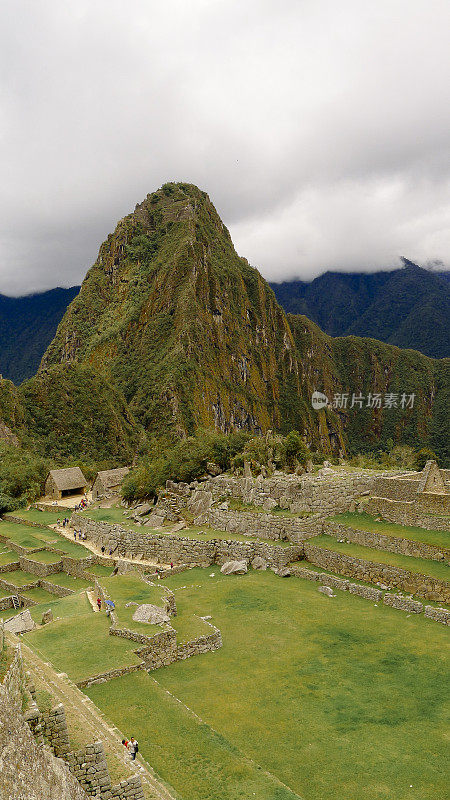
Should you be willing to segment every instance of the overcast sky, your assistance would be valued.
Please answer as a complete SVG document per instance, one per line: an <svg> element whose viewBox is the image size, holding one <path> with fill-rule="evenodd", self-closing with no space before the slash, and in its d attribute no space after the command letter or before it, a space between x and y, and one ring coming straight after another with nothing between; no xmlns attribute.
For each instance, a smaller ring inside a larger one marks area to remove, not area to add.
<svg viewBox="0 0 450 800"><path fill-rule="evenodd" d="M101 241L144 196L168 180L192 181L207 191L231 232L237 250L272 281L298 276L307 280L329 268L368 270L398 265L400 254L424 264L438 260L450 267L450 96L449 0L159 0L1 0L0 13L0 292L16 294L79 283L96 257Z"/></svg>

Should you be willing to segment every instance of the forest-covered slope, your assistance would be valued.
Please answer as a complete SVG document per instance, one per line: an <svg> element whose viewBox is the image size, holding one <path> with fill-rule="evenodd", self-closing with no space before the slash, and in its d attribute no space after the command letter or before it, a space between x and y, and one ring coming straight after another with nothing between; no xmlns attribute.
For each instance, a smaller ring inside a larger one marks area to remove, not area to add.
<svg viewBox="0 0 450 800"><path fill-rule="evenodd" d="M353 335L373 338L405 348L415 349L431 357L442 358L450 356L450 284L447 273L438 273L423 269L404 258L404 267L400 269L370 273L356 273L326 272L309 283L297 280L271 284L278 301L288 313L303 314L318 324L322 330L333 336Z"/></svg>
<svg viewBox="0 0 450 800"><path fill-rule="evenodd" d="M57 288L49 291L17 298L0 295L0 375L18 384L34 375L38 368L43 354L55 335L57 327L63 316L68 305L80 290L78 286L67 289Z"/></svg>

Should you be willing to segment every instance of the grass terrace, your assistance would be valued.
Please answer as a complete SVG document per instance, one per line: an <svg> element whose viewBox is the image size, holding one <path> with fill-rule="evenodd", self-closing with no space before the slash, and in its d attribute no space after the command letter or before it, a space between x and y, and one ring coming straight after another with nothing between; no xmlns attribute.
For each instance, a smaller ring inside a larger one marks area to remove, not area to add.
<svg viewBox="0 0 450 800"><path fill-rule="evenodd" d="M18 588L25 585L32 583L38 583L39 577L33 574L25 572L19 569L14 571L2 573L0 575L0 579L12 584Z"/></svg>
<svg viewBox="0 0 450 800"><path fill-rule="evenodd" d="M162 630L159 625L135 622L132 618L138 605L146 603L164 607L163 597L164 593L162 586L146 584L138 575L129 574L102 579L101 583L115 604L115 610L119 626L150 636ZM137 605L125 605L130 602L137 603Z"/></svg>
<svg viewBox="0 0 450 800"><path fill-rule="evenodd" d="M21 509L15 510L12 514L12 516L22 519L26 522L30 522L45 526L51 525L56 523L58 518L65 517L62 512L58 513L47 511L41 511L35 508L26 509Z"/></svg>
<svg viewBox="0 0 450 800"><path fill-rule="evenodd" d="M107 522L110 524L119 524L128 529L137 531L142 535L171 535L183 538L194 539L200 541L210 541L216 539L223 539L244 542L261 542L273 545L284 546L291 546L292 542L240 535L203 526L196 526L192 525L175 533L172 533L173 523L156 529L136 524L124 517L122 508L115 507L106 509L100 508L89 508L80 513L94 520Z"/></svg>
<svg viewBox="0 0 450 800"><path fill-rule="evenodd" d="M26 557L31 560L42 563L49 564L55 564L61 561L62 557L61 554L54 553L50 551L44 550L39 552L31 553Z"/></svg>
<svg viewBox="0 0 450 800"><path fill-rule="evenodd" d="M347 512L347 513L335 515L329 518L330 521L335 521L339 523L359 530L382 534L394 537L403 538L441 547L450 548L450 532L437 530L428 530L423 528L411 526L405 526L384 521L376 521L373 516L365 513L356 513Z"/></svg>
<svg viewBox="0 0 450 800"><path fill-rule="evenodd" d="M133 730L144 758L184 797L194 800L239 800L254 797L260 800L318 800L340 797L355 800L431 800L447 795L447 777L445 773L447 717L444 678L448 667L445 646L448 630L422 616L408 615L342 591L332 598L319 594L317 584L304 580L282 580L269 571L226 577L208 567L170 576L163 582L174 591L178 608L188 617L212 614L212 622L222 631L223 648L148 674L141 672L92 687L86 691L103 712L124 730Z"/></svg>
<svg viewBox="0 0 450 800"><path fill-rule="evenodd" d="M45 527L31 527L24 522L24 524L16 523L4 519L0 521L0 533L16 544L29 549L34 549L46 546L55 548L62 551L67 555L74 558L83 558L91 555L91 552L81 545L74 541L67 539L56 531Z"/></svg>
<svg viewBox="0 0 450 800"><path fill-rule="evenodd" d="M90 607L86 607L88 601L84 595L85 605L85 612L68 618L55 620L51 623L27 634L26 642L43 659L52 663L58 671L66 672L71 679L76 682L112 669L139 663L139 657L132 651L137 648L137 643L114 636L108 636L109 622L105 614L93 613ZM32 615L37 613L38 606L32 609ZM54 605L52 609L55 616Z"/></svg>
<svg viewBox="0 0 450 800"><path fill-rule="evenodd" d="M55 601L55 595L40 587L35 587L35 588L27 590L21 593L24 597L34 601L39 604L43 603L47 604L47 608L49 603ZM34 607L30 607L31 612ZM34 620L40 622L40 616L38 620Z"/></svg>
<svg viewBox="0 0 450 800"><path fill-rule="evenodd" d="M14 551L0 549L0 565L3 566L12 563L16 563L20 560L18 554Z"/></svg>
<svg viewBox="0 0 450 800"><path fill-rule="evenodd" d="M71 576L63 572L49 575L46 580L49 582L61 587L73 589L75 591L81 591L93 585L93 581L86 580L78 577Z"/></svg>
<svg viewBox="0 0 450 800"><path fill-rule="evenodd" d="M112 566L97 565L89 565L86 567L86 571L100 578L107 577L111 575L113 568L113 564L110 565Z"/></svg>
<svg viewBox="0 0 450 800"><path fill-rule="evenodd" d="M415 573L427 575L447 582L450 578L450 566L445 563L383 551L368 547L351 543L341 542L328 535L321 535L308 540L308 545L315 545L325 549L362 559L371 562L390 565L396 567Z"/></svg>

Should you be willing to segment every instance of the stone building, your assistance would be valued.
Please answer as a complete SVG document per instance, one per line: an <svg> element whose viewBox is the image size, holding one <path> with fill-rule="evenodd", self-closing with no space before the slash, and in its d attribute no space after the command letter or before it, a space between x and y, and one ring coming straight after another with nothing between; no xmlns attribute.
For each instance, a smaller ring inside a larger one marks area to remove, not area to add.
<svg viewBox="0 0 450 800"><path fill-rule="evenodd" d="M92 496L93 500L97 500L101 498L107 498L118 494L122 481L129 471L129 467L123 467L109 470L99 471L96 476L92 489Z"/></svg>
<svg viewBox="0 0 450 800"><path fill-rule="evenodd" d="M45 482L45 494L51 498L56 500L71 496L84 494L88 484L87 480L79 467L68 468L51 470L48 475Z"/></svg>

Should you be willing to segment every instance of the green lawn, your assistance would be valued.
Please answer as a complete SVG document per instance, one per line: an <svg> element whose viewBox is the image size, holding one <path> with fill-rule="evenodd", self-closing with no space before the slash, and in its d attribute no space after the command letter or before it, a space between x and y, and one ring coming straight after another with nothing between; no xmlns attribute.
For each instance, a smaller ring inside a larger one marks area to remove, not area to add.
<svg viewBox="0 0 450 800"><path fill-rule="evenodd" d="M428 530L420 527L406 526L390 523L386 521L376 521L373 516L365 513L354 513L348 512L343 514L339 514L329 518L329 519L354 528L360 530L383 534L389 536L398 537L446 548L450 548L450 532L437 530Z"/></svg>
<svg viewBox="0 0 450 800"><path fill-rule="evenodd" d="M39 577L33 574L25 572L19 569L14 571L3 573L0 574L0 579L1 579L18 587L31 583L38 583Z"/></svg>
<svg viewBox="0 0 450 800"><path fill-rule="evenodd" d="M0 534L7 537L16 544L17 544L30 549L43 546L43 541L34 535L34 531L39 532L38 528L34 529L29 526L23 525L16 523L9 522L5 520L0 520Z"/></svg>
<svg viewBox="0 0 450 800"><path fill-rule="evenodd" d="M48 511L40 511L39 509L31 508L29 510L21 509L14 511L12 515L29 522L34 522L44 526L56 523L58 518L60 519L64 516L62 512L57 513Z"/></svg>
<svg viewBox="0 0 450 800"><path fill-rule="evenodd" d="M19 561L19 557L17 553L13 551L1 549L0 552L0 565L4 565L12 563L16 563Z"/></svg>
<svg viewBox="0 0 450 800"><path fill-rule="evenodd" d="M86 571L101 578L110 576L112 572L114 567L113 563L111 563L111 566L97 565L90 565L86 567Z"/></svg>
<svg viewBox="0 0 450 800"><path fill-rule="evenodd" d="M116 576L101 580L101 584L106 590L115 604L115 610L119 625L140 633L150 636L161 631L161 626L137 622L132 619L137 607L136 605L126 606L130 601L139 604L147 603L163 607L164 603L162 599L164 593L161 586L151 586L146 583L137 575L129 574L121 576Z"/></svg>
<svg viewBox="0 0 450 800"><path fill-rule="evenodd" d="M48 605L48 603L53 602L55 596L41 587L37 587L20 593L25 597L35 601L36 603L41 604L43 603ZM34 607L30 608L31 612ZM40 622L40 616L39 619Z"/></svg>
<svg viewBox="0 0 450 800"><path fill-rule="evenodd" d="M6 520L0 520L0 533L6 536L14 542L24 547L32 549L46 545L62 551L69 556L76 558L82 558L92 555L90 551L74 540L67 539L56 531L43 527L34 527L24 524L9 522Z"/></svg>
<svg viewBox="0 0 450 800"><path fill-rule="evenodd" d="M308 544L315 545L337 552L363 559L367 561L390 565L402 568L411 572L428 575L438 579L448 581L450 578L450 567L445 563L407 556L400 554L383 551L351 543L341 542L328 535L321 535L308 540Z"/></svg>
<svg viewBox="0 0 450 800"><path fill-rule="evenodd" d="M93 585L93 581L89 581L60 572L55 574L49 575L47 579L49 582L59 586L73 589L75 591L80 591Z"/></svg>
<svg viewBox="0 0 450 800"><path fill-rule="evenodd" d="M446 656L447 629L421 616L408 616L381 604L376 605L342 591L331 599L318 593L316 584L298 579L280 579L270 571L229 577L197 569L164 580L176 593L177 606L188 615L212 615L212 622L221 629L224 645L220 650L177 663L149 675L142 673L91 687L87 693L116 724L138 737L142 754L186 800L234 800L253 797L269 800L299 796L308 800L432 800L446 796L447 780L445 768L449 692L445 678L448 668ZM169 691L202 719L195 719L164 690ZM266 770L293 790L276 787Z"/></svg>
<svg viewBox="0 0 450 800"><path fill-rule="evenodd" d="M31 560L47 564L55 564L61 561L62 556L59 554L50 551L44 550L31 554L27 557Z"/></svg>
<svg viewBox="0 0 450 800"><path fill-rule="evenodd" d="M136 647L136 643L114 636L108 635L109 624L105 614L96 614L89 610L79 616L57 620L28 634L26 641L44 660L51 661L57 670L66 672L75 682L114 668L139 663L139 657L132 652Z"/></svg>

